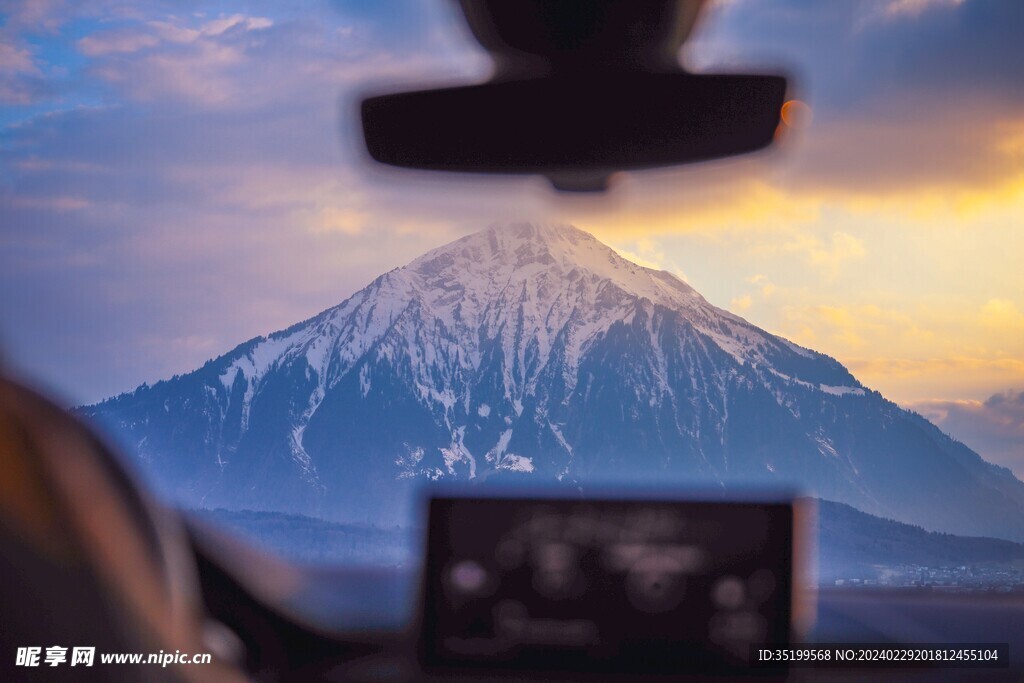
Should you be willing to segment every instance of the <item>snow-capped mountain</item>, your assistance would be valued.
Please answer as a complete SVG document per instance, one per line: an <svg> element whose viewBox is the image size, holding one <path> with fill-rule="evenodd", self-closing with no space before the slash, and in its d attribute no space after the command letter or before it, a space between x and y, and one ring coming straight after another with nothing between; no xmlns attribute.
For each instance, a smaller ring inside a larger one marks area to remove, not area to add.
<svg viewBox="0 0 1024 683"><path fill-rule="evenodd" d="M537 481L565 480L581 486L597 481L798 486L802 491L930 529L1024 539L1024 483L861 384L837 361L768 333L710 303L676 276L633 264L574 226L521 225L490 228L448 244L380 277L341 304L288 329L249 341L193 372L80 410L120 432L158 486L188 505L289 511L349 521L407 522L411 492L419 481L527 478Z"/></svg>

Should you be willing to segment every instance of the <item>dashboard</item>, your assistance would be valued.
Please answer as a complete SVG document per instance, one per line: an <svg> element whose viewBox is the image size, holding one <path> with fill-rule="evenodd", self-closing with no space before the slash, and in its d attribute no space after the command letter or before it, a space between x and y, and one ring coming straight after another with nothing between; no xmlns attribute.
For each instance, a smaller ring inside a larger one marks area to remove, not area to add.
<svg viewBox="0 0 1024 683"><path fill-rule="evenodd" d="M1018 680L1024 668L1024 600L1006 595L861 588L808 589L793 563L800 514L786 501L754 502L617 498L581 500L544 496L487 498L444 496L432 499L422 567L290 567L261 554L212 541L217 531L190 525L210 612L237 633L245 644L248 671L272 680L430 681L437 680L867 680ZM758 652L775 654L775 662L756 662ZM852 661L833 661L840 650Z"/></svg>

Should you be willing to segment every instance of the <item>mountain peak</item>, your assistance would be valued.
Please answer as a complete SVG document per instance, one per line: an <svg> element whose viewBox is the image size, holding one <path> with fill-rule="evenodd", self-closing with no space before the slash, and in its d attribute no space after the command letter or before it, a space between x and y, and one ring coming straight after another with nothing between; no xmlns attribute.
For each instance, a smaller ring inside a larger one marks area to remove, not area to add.
<svg viewBox="0 0 1024 683"><path fill-rule="evenodd" d="M510 234L519 239L538 241L546 241L567 240L574 242L581 239L588 240L596 240L591 234L577 227L567 223L545 223L524 221L520 222L503 223L499 222L493 223L481 232L492 232L502 234Z"/></svg>
<svg viewBox="0 0 1024 683"><path fill-rule="evenodd" d="M513 223L494 223L483 230L468 236L468 238L478 237L497 240L498 244L507 249L529 244L539 249L544 249L564 253L570 253L579 249L585 249L596 246L608 251L613 251L598 240L590 233L568 223L511 222Z"/></svg>
<svg viewBox="0 0 1024 683"><path fill-rule="evenodd" d="M491 291L512 287L525 288L527 296L534 295L538 301L552 303L549 299L563 297L575 298L586 290L593 294L599 289L616 289L627 296L640 298L675 309L710 306L695 290L675 275L632 263L585 231L567 224L510 223L496 224L427 253L400 270L418 281L425 288L440 288L446 291Z"/></svg>
<svg viewBox="0 0 1024 683"><path fill-rule="evenodd" d="M573 354L597 334L602 334L617 321L630 321L642 308L644 317L651 318L655 308L675 314L713 340L715 344L741 362L767 363L767 350L781 345L801 356L809 351L762 331L736 315L712 305L687 283L667 271L651 269L631 262L583 230L567 224L499 223L428 252L392 274L387 286L399 300L415 299L423 304L450 329L461 329L470 348L475 350L478 338L502 338L508 353L517 336L536 341L540 359L546 361L555 336L568 331Z"/></svg>
<svg viewBox="0 0 1024 683"><path fill-rule="evenodd" d="M613 251L599 242L590 234L570 224L516 222L512 223L494 223L485 229L468 235L426 253L409 264L410 268L417 269L420 264L433 262L440 258L456 257L460 255L467 257L485 257L490 261L497 259L505 263L513 262L518 266L528 265L533 259L546 253L559 260L570 260L574 252L599 247L609 251ZM545 259L549 264L554 260Z"/></svg>

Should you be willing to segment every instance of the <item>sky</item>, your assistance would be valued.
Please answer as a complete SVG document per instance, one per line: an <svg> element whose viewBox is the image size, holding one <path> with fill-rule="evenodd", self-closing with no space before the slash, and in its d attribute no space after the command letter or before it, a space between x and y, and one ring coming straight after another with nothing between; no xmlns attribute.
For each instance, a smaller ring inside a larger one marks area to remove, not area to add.
<svg viewBox="0 0 1024 683"><path fill-rule="evenodd" d="M924 415L989 459L1024 474L1024 65L1024 3L1007 0L711 0L679 60L694 71L784 72L812 113L771 151L745 158L621 176L605 198L559 197L540 179L439 177L377 169L365 160L353 111L364 94L486 79L491 65L447 2L439 0L257 2L0 0L0 356L9 370L44 387L68 405L87 403L190 370L250 338L289 326L343 300L378 276L429 249L498 221L567 221L591 232L631 260L676 272L712 301L773 332L839 359L866 385Z"/></svg>

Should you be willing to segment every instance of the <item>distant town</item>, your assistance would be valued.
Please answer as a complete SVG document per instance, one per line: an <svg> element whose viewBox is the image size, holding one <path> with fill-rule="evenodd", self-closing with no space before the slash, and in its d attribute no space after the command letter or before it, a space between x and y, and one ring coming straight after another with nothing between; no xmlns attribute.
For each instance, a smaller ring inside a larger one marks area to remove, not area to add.
<svg viewBox="0 0 1024 683"><path fill-rule="evenodd" d="M964 565L956 566L927 566L915 564L861 566L855 571L851 570L849 576L830 577L819 582L821 586L850 587L875 587L921 589L948 592L969 592L1024 593L1024 568L1003 565L983 566Z"/></svg>

